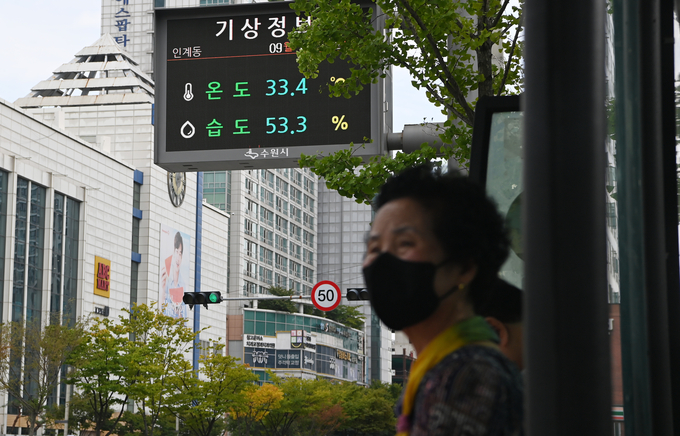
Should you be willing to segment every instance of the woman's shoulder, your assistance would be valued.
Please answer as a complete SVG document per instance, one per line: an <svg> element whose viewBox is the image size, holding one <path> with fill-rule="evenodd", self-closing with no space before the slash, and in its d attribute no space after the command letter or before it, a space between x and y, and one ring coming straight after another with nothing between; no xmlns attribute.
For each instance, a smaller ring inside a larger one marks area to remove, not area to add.
<svg viewBox="0 0 680 436"><path fill-rule="evenodd" d="M491 347L479 345L471 345L459 349L451 353L426 373L420 386L421 390L430 390L436 387L441 391L443 387L447 387L446 391L456 390L456 385L468 385L482 383L490 388L500 388L504 386L512 390L517 389L522 390L521 376L516 366L510 361L498 350Z"/></svg>
<svg viewBox="0 0 680 436"><path fill-rule="evenodd" d="M426 434L449 434L445 431L470 426L486 430L470 434L487 434L487 430L495 430L491 434L521 434L523 392L521 376L516 366L511 362L497 349L480 345L464 347L450 354L426 373L419 387L415 403L415 426Z"/></svg>

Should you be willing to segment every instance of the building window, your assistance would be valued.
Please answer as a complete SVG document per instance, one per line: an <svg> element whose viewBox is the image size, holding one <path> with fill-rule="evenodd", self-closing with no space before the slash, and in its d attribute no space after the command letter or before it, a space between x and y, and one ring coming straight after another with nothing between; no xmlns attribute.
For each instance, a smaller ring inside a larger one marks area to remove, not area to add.
<svg viewBox="0 0 680 436"><path fill-rule="evenodd" d="M304 224L311 229L315 228L314 227L314 217L309 214L305 213L304 214Z"/></svg>
<svg viewBox="0 0 680 436"><path fill-rule="evenodd" d="M290 189L290 196L291 200L295 202L299 205L303 204L302 203L302 193L299 189L292 187Z"/></svg>
<svg viewBox="0 0 680 436"><path fill-rule="evenodd" d="M301 221L302 214L301 209L292 205L290 205L290 215L296 222L300 223Z"/></svg>
<svg viewBox="0 0 680 436"><path fill-rule="evenodd" d="M275 276L275 285L280 288L287 289L288 281L288 280L286 276L280 273L276 273Z"/></svg>
<svg viewBox="0 0 680 436"><path fill-rule="evenodd" d="M7 201L8 195L7 191L8 177L8 173L0 170L0 259L6 259L5 252L6 231L7 219ZM4 268L4 261L0 261L0 308L4 300L4 281L5 277ZM2 311L0 311L0 322L2 322Z"/></svg>
<svg viewBox="0 0 680 436"><path fill-rule="evenodd" d="M274 181L275 177L273 173L263 168L260 172L260 176L262 181L267 185L272 188L274 187Z"/></svg>
<svg viewBox="0 0 680 436"><path fill-rule="evenodd" d="M255 263L250 261L246 261L245 266L244 273L247 277L256 278L256 265Z"/></svg>
<svg viewBox="0 0 680 436"><path fill-rule="evenodd" d="M277 254L276 255L276 262L275 267L280 270L285 271L287 271L288 266L288 259L284 256Z"/></svg>
<svg viewBox="0 0 680 436"><path fill-rule="evenodd" d="M267 229L263 227L260 227L260 240L268 245L272 246L273 244L273 231Z"/></svg>
<svg viewBox="0 0 680 436"><path fill-rule="evenodd" d="M304 244L309 245L307 246L313 247L314 243L314 236L313 234L306 231L304 231L303 234L303 238Z"/></svg>
<svg viewBox="0 0 680 436"><path fill-rule="evenodd" d="M256 197L257 195L258 186L255 182L248 178L245 178L245 188L246 194Z"/></svg>
<svg viewBox="0 0 680 436"><path fill-rule="evenodd" d="M260 207L260 221L265 223L270 226L273 226L274 214L273 212L263 207Z"/></svg>
<svg viewBox="0 0 680 436"><path fill-rule="evenodd" d="M291 261L290 264L290 272L293 276L297 278L301 278L301 266L299 263Z"/></svg>
<svg viewBox="0 0 680 436"><path fill-rule="evenodd" d="M276 225L275 227L277 231L282 232L285 234L288 234L288 220L287 220L282 217L277 215L276 218Z"/></svg>
<svg viewBox="0 0 680 436"><path fill-rule="evenodd" d="M75 324L76 312L77 284L78 274L78 258L80 203L59 193L55 193L54 198L53 226L52 273L50 313L56 313L62 312L65 321Z"/></svg>
<svg viewBox="0 0 680 436"><path fill-rule="evenodd" d="M260 265L259 270L259 278L261 281L266 283L270 285L273 283L273 271Z"/></svg>
<svg viewBox="0 0 680 436"><path fill-rule="evenodd" d="M258 286L254 283L248 281L244 281L244 293L249 294L253 294L257 293Z"/></svg>
<svg viewBox="0 0 680 436"><path fill-rule="evenodd" d="M273 265L273 251L265 248L264 247L260 247L260 262L262 262L268 265Z"/></svg>
<svg viewBox="0 0 680 436"><path fill-rule="evenodd" d="M298 245L291 242L290 245L290 255L297 259L301 259L301 247Z"/></svg>
<svg viewBox="0 0 680 436"><path fill-rule="evenodd" d="M276 196L276 210L280 213L285 214L283 215L288 215L288 201L285 200L280 197Z"/></svg>
<svg viewBox="0 0 680 436"><path fill-rule="evenodd" d="M218 208L221 210L227 210L228 197L227 172L223 171L217 172L204 172L203 185L203 196L206 201L213 206Z"/></svg>
<svg viewBox="0 0 680 436"><path fill-rule="evenodd" d="M246 256L254 258L256 258L257 254L257 244L254 242L246 239L245 242L245 252Z"/></svg>
<svg viewBox="0 0 680 436"><path fill-rule="evenodd" d="M287 238L285 238L279 235L276 235L276 241L275 248L285 253L289 252L288 251L288 242Z"/></svg>
<svg viewBox="0 0 680 436"><path fill-rule="evenodd" d="M40 317L42 301L43 269L46 189L25 179L19 178L17 184L15 239L15 250L12 310L12 321L40 321ZM24 296L26 300L26 306L24 306Z"/></svg>
<svg viewBox="0 0 680 436"><path fill-rule="evenodd" d="M290 233L292 238L298 241L301 241L302 230L301 227L291 223L290 226Z"/></svg>
<svg viewBox="0 0 680 436"><path fill-rule="evenodd" d="M252 220L246 219L245 220L245 228L244 230L246 235L257 237L257 224L255 224Z"/></svg>
<svg viewBox="0 0 680 436"><path fill-rule="evenodd" d="M139 263L132 261L131 264L131 272L130 295L130 305L132 306L138 302L138 281L139 267Z"/></svg>
<svg viewBox="0 0 680 436"><path fill-rule="evenodd" d="M273 207L274 205L274 196L273 192L272 192L267 189L261 186L260 191L260 199L265 202L268 206Z"/></svg>
<svg viewBox="0 0 680 436"><path fill-rule="evenodd" d="M304 187L306 191L310 193L314 193L315 187L315 182L312 180L308 178L305 178L304 181Z"/></svg>
<svg viewBox="0 0 680 436"><path fill-rule="evenodd" d="M617 225L616 204L613 202L608 202L607 205L607 223L610 228L615 229L616 229Z"/></svg>
<svg viewBox="0 0 680 436"><path fill-rule="evenodd" d="M305 249L303 251L303 259L306 263L314 265L313 264L314 262L313 257L314 259L314 254L312 251Z"/></svg>
<svg viewBox="0 0 680 436"><path fill-rule="evenodd" d="M312 282L313 280L313 270L307 267L303 267L303 279L307 282Z"/></svg>
<svg viewBox="0 0 680 436"><path fill-rule="evenodd" d="M288 182L287 182L282 179L277 177L276 180L276 187L277 193L286 197L288 197L289 194L288 189L289 191L289 186Z"/></svg>

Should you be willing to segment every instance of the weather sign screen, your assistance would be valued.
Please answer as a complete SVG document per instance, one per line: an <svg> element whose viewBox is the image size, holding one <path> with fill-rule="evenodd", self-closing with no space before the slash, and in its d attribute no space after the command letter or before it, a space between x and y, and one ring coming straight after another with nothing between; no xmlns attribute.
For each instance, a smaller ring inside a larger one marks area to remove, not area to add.
<svg viewBox="0 0 680 436"><path fill-rule="evenodd" d="M188 17L186 12L174 19L170 13L165 19L163 52L159 51L165 72L158 77L156 111L163 111L162 127L165 153L188 152L231 151L230 159L253 161L267 160L267 167L277 167L273 160L284 160L318 152L314 146L360 144L372 137L371 86L349 99L329 96L328 83L343 81L350 73L350 64L340 61L322 64L317 78L305 78L298 70L295 53L289 47L287 34L309 19L297 16L285 3L269 8L270 3L257 7L242 7L196 8L200 13Z"/></svg>

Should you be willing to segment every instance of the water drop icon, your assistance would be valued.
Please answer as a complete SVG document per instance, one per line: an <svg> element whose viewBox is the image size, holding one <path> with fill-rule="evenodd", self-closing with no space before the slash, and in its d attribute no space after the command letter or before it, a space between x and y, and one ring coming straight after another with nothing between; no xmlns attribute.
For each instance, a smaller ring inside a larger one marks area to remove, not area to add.
<svg viewBox="0 0 680 436"><path fill-rule="evenodd" d="M192 100L194 96L192 92L192 84L190 83L186 83L185 87L185 91L184 96L183 96L186 101L188 101Z"/></svg>
<svg viewBox="0 0 680 436"><path fill-rule="evenodd" d="M180 132L183 137L187 139L192 138L195 133L195 129L193 125L188 121L186 121L182 126L180 129Z"/></svg>

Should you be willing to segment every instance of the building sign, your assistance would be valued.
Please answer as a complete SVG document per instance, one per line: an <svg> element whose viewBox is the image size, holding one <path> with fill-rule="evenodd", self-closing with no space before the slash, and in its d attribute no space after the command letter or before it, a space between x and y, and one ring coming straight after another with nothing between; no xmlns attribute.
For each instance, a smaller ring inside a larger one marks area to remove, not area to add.
<svg viewBox="0 0 680 436"><path fill-rule="evenodd" d="M291 330L290 334L291 342L291 348L303 348L312 350L316 350L316 344L315 338L312 337L310 333L303 330Z"/></svg>
<svg viewBox="0 0 680 436"><path fill-rule="evenodd" d="M299 72L295 53L288 46L288 34L310 19L297 16L286 3L268 2L201 8L161 9L155 10L157 43L156 84L156 146L155 163L170 171L192 171L258 168L294 167L301 153L312 154L342 150L352 142L363 145L369 137L376 141L356 150L358 154L373 155L380 154L384 135L380 134L384 121L381 84L371 85L349 99L329 97L328 84L343 81L350 75L350 64L343 61L321 64L316 78L306 78Z"/></svg>
<svg viewBox="0 0 680 436"><path fill-rule="evenodd" d="M109 298L110 296L110 284L111 262L110 260L95 256L95 261L94 294Z"/></svg>
<svg viewBox="0 0 680 436"><path fill-rule="evenodd" d="M165 315L177 318L188 318L188 306L183 302L183 293L192 291L193 281L190 276L191 251L191 235L164 224L161 224L159 253L160 257L158 274L159 282L159 302Z"/></svg>
<svg viewBox="0 0 680 436"><path fill-rule="evenodd" d="M357 357L355 354L347 352L343 350L336 350L336 355L337 359L338 359L354 363L358 362L357 361Z"/></svg>
<svg viewBox="0 0 680 436"><path fill-rule="evenodd" d="M276 345L276 338L261 336L263 335L253 335L247 334L249 335L245 335L245 347L262 348L274 349Z"/></svg>
<svg viewBox="0 0 680 436"><path fill-rule="evenodd" d="M301 350L276 350L276 369L289 369L294 368L301 369Z"/></svg>
<svg viewBox="0 0 680 436"><path fill-rule="evenodd" d="M271 349L246 347L244 350L244 356L243 363L251 367L260 368L275 368L275 351Z"/></svg>
<svg viewBox="0 0 680 436"><path fill-rule="evenodd" d="M115 41L120 45L126 48L131 41L128 37L128 32L132 29L130 1L131 2L135 0L115 0L114 5L114 27L116 29L112 35Z"/></svg>

